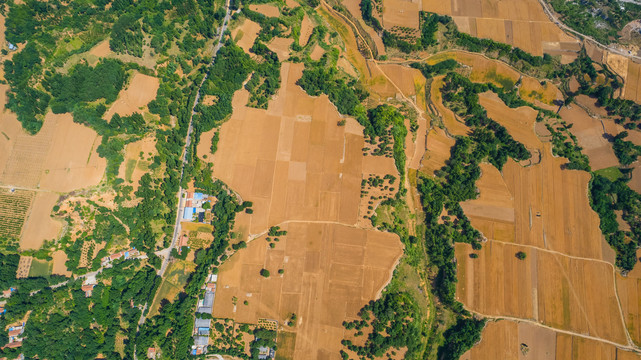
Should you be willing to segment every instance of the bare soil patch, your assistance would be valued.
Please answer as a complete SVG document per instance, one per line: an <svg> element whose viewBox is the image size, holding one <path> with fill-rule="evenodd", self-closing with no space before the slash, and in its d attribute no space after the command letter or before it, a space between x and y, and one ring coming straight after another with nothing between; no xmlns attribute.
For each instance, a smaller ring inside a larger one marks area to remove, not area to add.
<svg viewBox="0 0 641 360"><path fill-rule="evenodd" d="M267 45L269 49L273 51L277 54L280 61L285 61L289 59L290 53L290 48L294 41L294 39L290 38L286 38L276 37Z"/></svg>
<svg viewBox="0 0 641 360"><path fill-rule="evenodd" d="M246 53L249 53L249 50L253 45L261 28L259 24L252 21L246 18L241 25L232 31L232 37L238 46L242 48Z"/></svg>
<svg viewBox="0 0 641 360"><path fill-rule="evenodd" d="M268 17L277 17L280 15L280 11L278 7L274 5L270 4L253 4L249 6L250 10L258 12Z"/></svg>
<svg viewBox="0 0 641 360"><path fill-rule="evenodd" d="M61 250L52 253L53 261L53 266L52 275L56 275L71 276L72 274L67 268L65 264L66 260L67 260L67 256L65 252Z"/></svg>
<svg viewBox="0 0 641 360"><path fill-rule="evenodd" d="M301 26L300 33L298 41L300 46L306 46L311 35L314 28L314 24L310 18L306 13L302 21Z"/></svg>
<svg viewBox="0 0 641 360"><path fill-rule="evenodd" d="M149 102L156 98L157 91L159 86L159 79L155 77L136 72L125 89L120 92L118 98L104 116L106 119L110 119L116 113L122 116L128 116L136 112L143 112Z"/></svg>
<svg viewBox="0 0 641 360"><path fill-rule="evenodd" d="M38 192L35 197L25 224L24 230L20 242L21 249L36 249L40 248L45 240L56 240L58 237L62 228L61 222L54 220L51 216L53 208L57 201L59 196L57 194L48 192Z"/></svg>

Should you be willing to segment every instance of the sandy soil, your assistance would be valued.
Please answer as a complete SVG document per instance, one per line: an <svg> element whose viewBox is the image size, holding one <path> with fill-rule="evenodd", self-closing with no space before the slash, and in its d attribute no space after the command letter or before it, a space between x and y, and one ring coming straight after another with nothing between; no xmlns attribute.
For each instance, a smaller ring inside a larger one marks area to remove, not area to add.
<svg viewBox="0 0 641 360"><path fill-rule="evenodd" d="M157 91L159 86L159 80L158 78L142 74L136 72L125 89L121 91L118 97L109 110L105 113L104 118L109 119L116 113L122 116L128 116L136 112L142 112L149 102L156 98Z"/></svg>
<svg viewBox="0 0 641 360"><path fill-rule="evenodd" d="M484 1L472 0L422 0L422 10L452 16L460 31L479 37L487 38L512 45L539 56L545 52L554 55L576 56L578 41L567 35L548 19L539 3L535 0L488 0Z"/></svg>
<svg viewBox="0 0 641 360"><path fill-rule="evenodd" d="M240 47L247 53L249 53L249 50L253 45L261 28L259 24L252 21L246 18L241 25L232 31L232 37L239 47Z"/></svg>
<svg viewBox="0 0 641 360"><path fill-rule="evenodd" d="M249 6L250 10L258 12L268 17L277 17L281 14L277 6L270 4L259 4L257 5L253 4Z"/></svg>
<svg viewBox="0 0 641 360"><path fill-rule="evenodd" d="M217 292L213 316L231 318L238 322L255 323L261 318L273 319L282 324L291 313L297 313L299 321L294 329L296 336L293 358L318 359L340 359L339 351L344 334L342 320L355 318L361 307L377 295L388 279L394 264L402 252L397 236L393 234L362 230L336 224L306 224L298 223L287 226L288 234L280 239L271 250L264 238L252 241L247 248L233 256L220 267ZM270 278L263 278L258 274L264 268L271 272ZM237 307L232 302L232 296L237 296ZM284 269L284 275L278 275L278 269ZM249 302L248 306L242 305L245 300Z"/></svg>

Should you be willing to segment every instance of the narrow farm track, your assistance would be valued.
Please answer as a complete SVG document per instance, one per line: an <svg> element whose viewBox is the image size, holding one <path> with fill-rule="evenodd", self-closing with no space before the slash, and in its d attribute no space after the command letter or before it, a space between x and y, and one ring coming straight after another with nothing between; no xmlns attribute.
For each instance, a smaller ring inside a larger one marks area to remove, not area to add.
<svg viewBox="0 0 641 360"><path fill-rule="evenodd" d="M622 307L620 298L618 293L616 277L617 269L612 263L599 259L574 256L563 253L557 251L526 244L519 244L510 242L495 240L489 240L489 242L511 245L518 247L531 249L556 255L575 260L579 260L599 263L607 265L611 270L614 288L614 295L617 301L620 317L629 348L632 348L641 353L641 348L635 345L629 333L629 331L625 323L625 316ZM570 285L571 286L570 280L564 270L564 276ZM555 259L561 268L563 268L557 258L555 256ZM572 287L573 295L577 298L574 288ZM585 311L581 305L581 310L585 317ZM587 322L587 315L586 320Z"/></svg>
<svg viewBox="0 0 641 360"><path fill-rule="evenodd" d="M502 243L521 246L577 260L590 261L607 264L611 270L613 278L614 292L617 302L621 321L627 341L627 345L621 344L598 337L577 333L567 330L560 329L545 325L533 320L523 319L506 316L491 316L470 310L471 312L489 319L502 319L519 322L525 322L549 329L557 332L580 337L609 344L624 350L636 352L641 354L641 348L634 344L625 323L625 318L618 293L617 289L616 274L616 267L612 264L606 261L598 259L572 256L553 250L538 247L530 245L523 245L500 241L492 240L498 243ZM411 104L422 118L424 111L418 107L416 103L409 99L397 85L380 67L378 61L374 58L373 53L367 42L360 33L357 26L348 18L335 10L322 1L323 5L333 13L338 15L342 19L350 24L357 37L360 38L365 45L370 55L370 59L366 59L368 62L373 63L390 84L392 84L405 100ZM621 51L616 50L599 43L588 37L578 34L594 42L598 45L610 51L624 55ZM552 18L552 21L558 24L558 20L552 16L544 3L545 0L539 0L542 4L546 13ZM386 61L381 63L403 65L412 61ZM411 209L415 209L415 205L413 199L411 199ZM640 57L627 55L629 57L641 60ZM406 176L406 185L409 189L409 180ZM568 31L574 32L561 23L561 27L569 29ZM489 60L495 60L481 54L480 55ZM572 289L573 296L577 297L576 291ZM521 76L529 76L519 71L517 70ZM582 307L581 310L585 317L585 311ZM472 53L468 51L460 50L464 53ZM569 280L566 273L564 277ZM256 237L263 235L259 234Z"/></svg>
<svg viewBox="0 0 641 360"><path fill-rule="evenodd" d="M569 27L559 20L556 16L553 10L548 7L546 0L538 0L542 7L545 13L548 17L553 23L564 31L572 35L577 36L585 41L588 41L601 48L605 50L634 60L641 61L641 57L632 54L625 51L619 49L615 47L606 45L599 42L590 36L581 33ZM630 1L627 2L638 3L639 2Z"/></svg>
<svg viewBox="0 0 641 360"><path fill-rule="evenodd" d="M641 354L641 349L635 346L621 344L608 340L597 337L551 327L533 320L519 318L508 316L494 316L485 314L472 310L466 308L467 311L481 317L492 320L505 320L520 323L527 323L559 333L565 334L599 342L611 345L616 348Z"/></svg>

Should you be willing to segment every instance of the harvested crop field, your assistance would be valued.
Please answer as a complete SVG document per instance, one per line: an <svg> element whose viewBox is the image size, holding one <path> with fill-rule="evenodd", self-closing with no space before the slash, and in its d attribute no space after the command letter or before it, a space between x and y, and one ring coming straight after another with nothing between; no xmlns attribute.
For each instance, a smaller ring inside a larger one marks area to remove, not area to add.
<svg viewBox="0 0 641 360"><path fill-rule="evenodd" d="M563 158L553 157L549 143L542 143L535 134L534 128L536 113L528 108L510 109L493 94L481 94L480 103L488 110L488 116L506 128L514 138L540 156L540 162L528 167L524 167L509 159L504 167L501 175L514 201L514 238L507 234L502 234L500 240L535 246L558 251L570 255L605 260L612 259L612 251L602 239L598 216L591 208L586 194L590 175L585 172L561 169L567 160ZM496 226L506 231L504 219L477 212L471 215L472 224L490 237ZM477 199L467 203L482 208L484 201Z"/></svg>
<svg viewBox="0 0 641 360"><path fill-rule="evenodd" d="M419 70L401 65L393 64L382 64L377 67L395 84L393 84L388 81L372 84L371 89L381 96L393 97L400 91L405 96L409 98L421 109L425 109L425 89L426 79Z"/></svg>
<svg viewBox="0 0 641 360"><path fill-rule="evenodd" d="M283 228L289 232L271 250L264 237L252 241L247 248L234 255L220 267L216 297L213 315L217 317L230 318L243 323L256 323L261 318L277 320L282 325L292 312L298 314L298 325L290 330L296 332L293 359L340 359L339 352L344 334L343 320L355 318L360 308L370 300L376 298L391 276L395 263L403 253L397 235L364 230L342 225L327 224L291 223ZM267 278L261 277L259 272L264 268L272 274ZM284 275L278 275L278 269L284 269ZM231 299L237 297L237 306ZM247 299L248 305L242 304Z"/></svg>
<svg viewBox="0 0 641 360"><path fill-rule="evenodd" d="M269 44L267 44L268 48L277 54L280 62L285 61L289 58L291 50L290 49L295 39L289 38L275 37Z"/></svg>
<svg viewBox="0 0 641 360"><path fill-rule="evenodd" d="M116 113L122 116L128 116L136 112L142 113L142 110L144 110L149 102L156 98L158 87L159 89L159 79L155 77L135 72L131 78L125 89L121 90L117 100L113 104L105 114L104 117L109 120Z"/></svg>
<svg viewBox="0 0 641 360"><path fill-rule="evenodd" d="M314 24L310 18L306 13L301 23L301 26L300 33L298 41L300 46L305 46L309 40L310 37L314 28Z"/></svg>
<svg viewBox="0 0 641 360"><path fill-rule="evenodd" d="M623 97L626 99L632 100L638 103L641 103L641 64L630 61L628 64L627 75L625 78Z"/></svg>
<svg viewBox="0 0 641 360"><path fill-rule="evenodd" d="M52 254L53 260L53 264L52 275L57 275L70 276L73 274L67 270L65 263L67 259L67 256L65 252L61 250L57 250Z"/></svg>
<svg viewBox="0 0 641 360"><path fill-rule="evenodd" d="M518 47L535 55L541 56L544 52L553 55L563 55L570 56L575 55L580 48L577 40L567 35L548 19L539 3L535 0L505 0L501 1L455 0L422 0L422 10L452 16L460 31L467 33L473 36L490 39Z"/></svg>
<svg viewBox="0 0 641 360"><path fill-rule="evenodd" d="M261 28L259 24L248 19L245 19L241 25L237 27L232 31L231 38L235 41L237 45L241 48L247 53L249 53L249 50L253 45L256 39Z"/></svg>
<svg viewBox="0 0 641 360"><path fill-rule="evenodd" d="M427 135L426 144L427 149L421 163L420 170L428 175L434 175L435 171L440 169L444 166L451 155L451 148L455 143L455 139L448 136L443 129L437 128L432 128Z"/></svg>
<svg viewBox="0 0 641 360"><path fill-rule="evenodd" d="M106 161L98 156L96 149L101 142L94 130L82 125L74 123L70 114L62 114L58 115L47 113L43 127L36 135L29 135L21 131L10 138L5 146L11 149L4 164L0 164L3 168L0 183L28 188L39 188L47 190L63 192L98 184L102 178L106 165Z"/></svg>
<svg viewBox="0 0 641 360"><path fill-rule="evenodd" d="M457 297L469 308L484 314L497 316L502 315L534 320L552 327L576 332L609 340L621 344L627 344L623 322L616 298L612 295L615 291L613 269L612 265L604 262L574 258L547 251L512 244L489 241L478 254L478 259L470 259L471 246L464 244L457 244L456 249L459 280L457 287ZM518 251L526 251L527 259L518 260L515 255Z"/></svg>
<svg viewBox="0 0 641 360"><path fill-rule="evenodd" d="M244 107L248 93L242 89L233 97L234 112L230 120L221 126L217 153L213 157L214 175L229 185L245 199L252 199L254 212L250 219L249 233L259 233L286 220L311 220L336 221L347 224L355 224L357 220L362 169L364 139L360 129L348 132L351 127L336 125L341 117L325 95L313 98L307 95L295 82L302 74L302 65L285 63L281 69L282 86L276 99L271 101L267 110Z"/></svg>
<svg viewBox="0 0 641 360"><path fill-rule="evenodd" d="M614 166L618 166L619 162L612 149L612 145L608 140L604 126L601 120L593 118L579 106L568 107L564 106L559 113L564 121L572 125L571 132L577 137L579 145L583 148L583 153L590 159L590 165L593 170L598 170Z"/></svg>
<svg viewBox="0 0 641 360"><path fill-rule="evenodd" d="M514 199L515 213L515 242L553 250L570 255L603 260L613 260L613 253L609 246L602 240L598 215L591 209L587 196L587 188L590 176L587 172L561 169L561 165L567 163L565 159L552 156L550 146L546 144L541 154L541 163L530 167L523 167L510 160L505 165L502 173L504 180Z"/></svg>
<svg viewBox="0 0 641 360"><path fill-rule="evenodd" d="M505 127L514 139L524 144L529 149L542 149L542 143L535 133L534 128L536 121L537 111L529 107L510 108L493 92L486 92L479 94L479 102L486 110L489 117Z"/></svg>
<svg viewBox="0 0 641 360"><path fill-rule="evenodd" d="M52 210L57 201L59 196L55 193L47 192L38 192L36 195L30 210L20 241L20 247L23 249L37 249L41 247L45 240L57 240L62 228L62 223L53 219L51 216Z"/></svg>
<svg viewBox="0 0 641 360"><path fill-rule="evenodd" d="M418 2L407 1L403 0L383 0L383 17L382 26L386 29L390 30L396 27L401 28L406 28L414 30L419 30L419 6Z"/></svg>
<svg viewBox="0 0 641 360"><path fill-rule="evenodd" d="M18 267L16 273L16 278L27 278L29 275L29 271L31 267L33 261L33 257L29 256L20 256Z"/></svg>
<svg viewBox="0 0 641 360"><path fill-rule="evenodd" d="M576 336L565 334L524 322L502 321L489 322L483 332L481 341L469 351L461 356L461 360L527 359L545 360L580 359L623 360L639 359L639 354L619 349L612 345Z"/></svg>
<svg viewBox="0 0 641 360"><path fill-rule="evenodd" d="M67 192L99 184L102 179L106 166L106 160L98 156L97 147L101 144L101 139L94 130L86 126L74 123L70 114L55 115L50 113L45 117L45 124L48 122L54 125L50 148L44 159L42 180L39 188L59 192Z"/></svg>
<svg viewBox="0 0 641 360"><path fill-rule="evenodd" d="M270 4L251 4L253 5L249 5L249 9L260 13L268 17L277 17L280 15L280 11L278 7L274 5Z"/></svg>

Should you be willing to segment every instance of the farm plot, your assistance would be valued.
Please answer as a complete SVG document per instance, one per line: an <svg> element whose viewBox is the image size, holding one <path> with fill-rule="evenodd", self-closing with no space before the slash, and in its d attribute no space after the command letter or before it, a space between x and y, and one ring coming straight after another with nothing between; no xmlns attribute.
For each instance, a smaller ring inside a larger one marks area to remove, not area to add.
<svg viewBox="0 0 641 360"><path fill-rule="evenodd" d="M274 5L270 4L251 4L253 5L249 5L250 10L258 12L268 17L277 17L280 15L280 11L278 7Z"/></svg>
<svg viewBox="0 0 641 360"><path fill-rule="evenodd" d="M390 278L395 264L403 252L397 235L365 230L334 224L291 223L283 227L288 233L277 242L275 248L270 248L264 236L252 241L247 248L237 253L220 267L216 297L213 313L214 317L230 318L238 322L256 324L260 318L277 320L281 325L294 312L299 320L296 326L287 330L296 333L293 359L340 359L339 352L344 334L343 321L354 319L362 306L376 297ZM258 274L262 268L268 270L271 275L265 278ZM283 270L283 274L278 273L279 268Z"/></svg>
<svg viewBox="0 0 641 360"><path fill-rule="evenodd" d="M308 42L314 28L314 24L310 18L306 13L301 23L301 27L298 41L300 46L305 46Z"/></svg>
<svg viewBox="0 0 641 360"><path fill-rule="evenodd" d="M641 64L630 61L629 60L627 70L627 76L625 77L625 81L623 95L624 98L634 101L641 104Z"/></svg>
<svg viewBox="0 0 641 360"><path fill-rule="evenodd" d="M579 144L583 148L583 152L589 159L592 170L598 170L620 165L619 162L612 149L612 145L607 138L604 126L601 120L592 117L577 105L570 107L563 107L559 113L564 121L573 125L570 131L576 136Z"/></svg>
<svg viewBox="0 0 641 360"><path fill-rule="evenodd" d="M549 360L560 359L590 359L613 360L626 360L639 359L640 355L619 349L612 345L572 335L557 333L555 331L524 322L501 321L489 322L483 332L481 342L462 356L461 360L525 359Z"/></svg>
<svg viewBox="0 0 641 360"><path fill-rule="evenodd" d="M16 270L16 278L25 278L29 277L30 269L32 265L33 261L33 257L29 256L20 256L17 272Z"/></svg>
<svg viewBox="0 0 641 360"><path fill-rule="evenodd" d="M383 7L382 26L392 32L405 33L405 35L412 34L417 37L419 37L419 6L418 2L399 0L383 0Z"/></svg>
<svg viewBox="0 0 641 360"><path fill-rule="evenodd" d="M231 36L239 47L240 47L247 53L249 53L249 50L253 45L256 39L261 28L259 24L248 19L245 19L240 26L236 27L232 32Z"/></svg>
<svg viewBox="0 0 641 360"><path fill-rule="evenodd" d="M521 74L503 62L498 60L490 59L482 55L453 50L439 53L428 58L426 62L432 65L447 59L453 59L471 68L469 77L472 82L490 82L497 86L508 88L512 88L521 78L521 84L519 87L519 93L522 98L535 104L554 111L558 108L554 104L554 100L562 100L562 95L559 89L549 82L543 84L537 79Z"/></svg>
<svg viewBox="0 0 641 360"><path fill-rule="evenodd" d="M49 112L45 118L45 127L48 123L54 127L51 137L51 144L46 154L43 158L44 162L41 166L43 172L40 184L41 189L59 192L67 192L99 184L102 179L106 166L106 160L98 156L97 149L101 139L94 130L86 126L74 123L71 114L64 114L56 115Z"/></svg>
<svg viewBox="0 0 641 360"><path fill-rule="evenodd" d="M118 114L121 116L128 116L136 112L142 112L146 107L149 102L156 98L157 91L159 87L159 79L155 77L136 72L125 89L121 90L117 100L113 104L105 114L104 117L109 120L114 114Z"/></svg>
<svg viewBox="0 0 641 360"><path fill-rule="evenodd" d="M516 140L521 142L532 151L534 155L540 157L535 165L524 167L509 159L502 171L503 179L514 199L514 220L515 232L514 241L501 237L502 241L510 241L558 251L570 255L603 260L612 258L613 252L602 239L598 216L591 208L586 194L590 175L585 172L561 169L567 160L553 156L551 152L551 144L542 142L536 137L535 124L536 113L528 108L510 109L493 95L481 94L480 103L488 110L488 116L505 127ZM482 222L474 224L486 229L491 229L493 220L486 216Z"/></svg>
<svg viewBox="0 0 641 360"><path fill-rule="evenodd" d="M432 176L436 170L438 170L445 166L446 162L450 157L450 151L455 142L454 138L448 137L444 129L438 128L434 128L429 131L426 140L426 147L427 149L421 163L420 171L428 175Z"/></svg>
<svg viewBox="0 0 641 360"><path fill-rule="evenodd" d="M143 175L149 172L149 167L153 161L153 157L157 154L156 145L156 141L154 137L147 137L143 139L126 145L124 160L119 169L119 177L122 178L130 184L136 190Z"/></svg>
<svg viewBox="0 0 641 360"><path fill-rule="evenodd" d="M18 186L28 188L36 188L39 184L45 163L46 157L50 150L56 125L54 121L45 121L40 131L35 135L30 135L21 130L15 137L11 138L10 149L10 154L7 159L0 176L0 183L8 185Z"/></svg>
<svg viewBox="0 0 641 360"><path fill-rule="evenodd" d="M568 330L609 340L619 344L627 344L623 322L616 298L612 294L616 291L614 285L613 267L608 263L569 257L550 252L511 244L489 241L478 254L478 259L470 259L471 246L464 244L456 244L457 263L459 278L457 289L457 297L470 309L489 315L503 315L534 320L554 328ZM518 251L525 251L528 257L521 261L514 256Z"/></svg>
<svg viewBox="0 0 641 360"><path fill-rule="evenodd" d="M0 236L1 246L4 247L11 245L16 246L21 234L23 226L25 222L27 213L30 208L36 193L34 191L18 190L11 191L8 189L0 188Z"/></svg>
<svg viewBox="0 0 641 360"><path fill-rule="evenodd" d="M230 120L221 126L217 153L206 159L214 162L214 176L228 184L244 198L253 202L254 214L247 218L249 233L261 233L269 227L288 220L336 221L347 224L356 224L360 197L364 140L362 133L345 131L351 126L337 126L341 117L325 95L313 99L294 83L302 74L302 64L284 63L281 71L282 85L278 97L270 102L267 110L245 107L247 92L243 90L237 92L233 100L234 112ZM348 119L348 123L356 121Z"/></svg>
<svg viewBox="0 0 641 360"><path fill-rule="evenodd" d="M462 203L461 206L475 228L482 232L486 238L502 241L513 242L515 237L515 220L514 197L504 180L500 172L494 167L488 164L481 164L482 177L477 181L476 185L480 192L478 198Z"/></svg>
<svg viewBox="0 0 641 360"><path fill-rule="evenodd" d="M637 266L625 276L618 274L616 276L617 291L621 304L622 310L625 315L626 328L627 328L632 339L636 345L641 344L641 267ZM637 251L637 257L641 256L641 251Z"/></svg>
<svg viewBox="0 0 641 360"><path fill-rule="evenodd" d="M539 3L535 0L509 0L505 1L491 0L484 1L474 0L422 0L422 10L452 16L460 31L467 33L473 36L490 39L515 46L540 57L544 53L569 57L575 56L579 49L577 40L567 35L548 19Z"/></svg>

